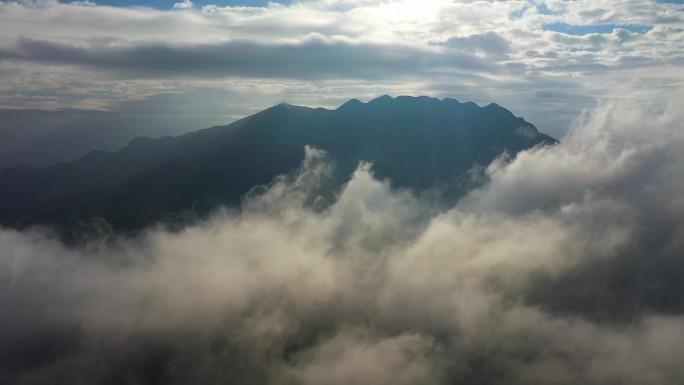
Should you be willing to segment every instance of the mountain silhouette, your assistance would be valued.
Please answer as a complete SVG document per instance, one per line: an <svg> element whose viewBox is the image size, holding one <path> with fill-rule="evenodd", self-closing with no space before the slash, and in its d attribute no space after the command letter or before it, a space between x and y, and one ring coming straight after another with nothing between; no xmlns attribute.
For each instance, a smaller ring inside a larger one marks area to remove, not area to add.
<svg viewBox="0 0 684 385"><path fill-rule="evenodd" d="M512 155L537 145L554 144L556 140L539 132L533 125L496 104L480 107L471 102L462 103L453 99L440 100L426 97L383 96L366 103L353 99L334 110L279 104L226 126L213 127L179 136L154 139L139 136L117 152L92 152L71 163L36 169L5 169L0 171L0 225L21 227L39 223L72 226L88 218L101 217L117 229L135 229L186 212L206 213L220 205L238 205L242 197L254 187L268 183L276 176L296 170L304 157L305 146L312 146L326 151L335 163L340 186L361 161L371 161L376 177L391 180L392 186L410 189L418 193L436 186L446 186L462 178L475 165L486 165L505 152Z"/></svg>

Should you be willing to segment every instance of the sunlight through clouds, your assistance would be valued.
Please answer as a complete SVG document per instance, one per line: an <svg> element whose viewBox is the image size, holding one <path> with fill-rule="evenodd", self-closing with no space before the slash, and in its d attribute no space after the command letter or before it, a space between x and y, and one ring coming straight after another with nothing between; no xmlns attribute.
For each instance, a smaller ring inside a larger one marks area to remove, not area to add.
<svg viewBox="0 0 684 385"><path fill-rule="evenodd" d="M253 105L232 116L242 116L285 100L294 104L333 107L351 98L371 99L383 94L419 94L468 100L485 105L493 101L508 107L557 137L562 136L575 115L595 105L598 98L626 98L625 87L646 93L667 86L672 100L683 97L684 12L679 4L649 0L633 1L604 0L556 1L338 0L300 1L289 4L271 3L260 6L214 5L185 1L162 9L91 4L87 7L47 0L0 1L0 108L107 110L115 112L120 104L160 95L159 91L189 93L236 88L232 84L254 83ZM232 93L225 92L225 104L231 104Z"/></svg>

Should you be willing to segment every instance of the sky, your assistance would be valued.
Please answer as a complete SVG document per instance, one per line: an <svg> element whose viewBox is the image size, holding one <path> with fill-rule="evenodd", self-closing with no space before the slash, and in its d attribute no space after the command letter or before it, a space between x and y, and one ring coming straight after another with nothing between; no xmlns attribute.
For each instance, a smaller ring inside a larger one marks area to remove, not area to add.
<svg viewBox="0 0 684 385"><path fill-rule="evenodd" d="M0 164L44 164L79 155L93 149L116 149L136 135L162 136L225 124L280 102L333 109L352 97L365 101L383 95L424 95L470 101L484 106L494 101L534 124L542 131L561 139L577 116L603 100L648 98L681 99L684 79L684 7L681 1L629 0L507 0L335 0L280 2L239 1L169 2L7 0L0 2L0 117L0 137L14 146L0 150ZM53 137L68 138L71 145L36 151L36 140L51 144Z"/></svg>
<svg viewBox="0 0 684 385"><path fill-rule="evenodd" d="M103 0L95 2L97 5L118 6L138 6L154 8L163 10L166 9L172 9L177 2L173 0L170 1L164 0L138 1L126 0ZM214 5L225 7L226 6L243 6L260 7L267 6L269 2L268 0L234 0L214 1L211 0L207 1L194 1L193 4L197 6ZM291 1L285 0L279 1L271 1L272 3L287 4L291 3ZM60 3L72 3L72 1L66 0L61 0Z"/></svg>

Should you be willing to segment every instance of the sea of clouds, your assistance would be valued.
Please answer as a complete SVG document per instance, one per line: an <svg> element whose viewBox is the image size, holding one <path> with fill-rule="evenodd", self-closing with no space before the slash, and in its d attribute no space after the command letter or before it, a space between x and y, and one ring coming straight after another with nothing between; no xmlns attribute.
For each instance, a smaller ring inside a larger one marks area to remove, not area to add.
<svg viewBox="0 0 684 385"><path fill-rule="evenodd" d="M684 378L684 128L684 110L673 105L610 102L584 114L559 145L522 152L515 159L497 161L486 170L489 181L446 210L391 186L391 182L374 179L372 165L362 164L330 206L316 196L334 167L321 151L310 148L298 174L277 178L272 184L247 196L240 212L222 210L203 222L173 233L157 226L132 239L104 235L78 246L65 246L46 229L0 230L0 383L7 384L516 384L674 384Z"/></svg>

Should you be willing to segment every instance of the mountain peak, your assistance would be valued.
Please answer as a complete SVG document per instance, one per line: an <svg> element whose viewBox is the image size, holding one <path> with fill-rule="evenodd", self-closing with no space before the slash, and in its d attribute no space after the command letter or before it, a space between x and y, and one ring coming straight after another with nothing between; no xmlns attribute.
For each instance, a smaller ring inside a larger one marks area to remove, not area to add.
<svg viewBox="0 0 684 385"><path fill-rule="evenodd" d="M429 102L434 102L438 103L441 101L438 99L433 97L423 96L414 96L402 95L397 97L393 100L397 101L401 101L410 102L414 101Z"/></svg>
<svg viewBox="0 0 684 385"><path fill-rule="evenodd" d="M509 110L495 103L491 103L486 106L483 109L492 113L496 115L504 116L509 117L514 117L515 115Z"/></svg>
<svg viewBox="0 0 684 385"><path fill-rule="evenodd" d="M255 115L258 115L267 112L275 112L296 111L307 111L312 109L309 107L294 105L284 102L282 102L258 113Z"/></svg>
<svg viewBox="0 0 684 385"><path fill-rule="evenodd" d="M540 144L555 144L555 140L536 131L531 124L493 103L482 109L472 102L460 103L452 99L385 95L365 103L353 98L335 110L318 113L315 109L282 103L226 126L179 136L154 139L138 137L118 152L95 154L75 162L45 169L0 171L0 225L16 226L38 223L57 223L67 226L94 216L102 217L118 229L133 229L187 210L208 213L219 205L238 205L244 195L257 186L268 184L276 177L296 170L304 155L304 146L312 146L327 152L336 165L330 193L344 184L360 162L371 162L378 178L392 181L393 186L409 189L418 193L459 180L476 164L487 164L504 152L513 154ZM454 195L462 193L455 185Z"/></svg>
<svg viewBox="0 0 684 385"><path fill-rule="evenodd" d="M340 111L350 110L363 105L365 103L363 103L357 99L350 99L350 100L346 102L336 109Z"/></svg>
<svg viewBox="0 0 684 385"><path fill-rule="evenodd" d="M399 103L401 105L408 105L420 102L422 104L442 104L450 106L461 106L474 107L478 109L483 109L494 112L497 111L499 112L510 113L507 109L495 103L491 103L483 107L481 107L472 102L460 102L459 100L452 98L439 99L434 97L424 96L417 96L401 95L396 97L392 97L388 95L383 95L365 103L355 98L349 100L339 106L336 110L343 111L349 111L365 105L370 106L387 106ZM283 105L291 108L296 107L282 102L279 106Z"/></svg>
<svg viewBox="0 0 684 385"><path fill-rule="evenodd" d="M384 95L379 97L368 102L369 105L378 105L390 103L394 101L394 100L395 99L388 95Z"/></svg>

